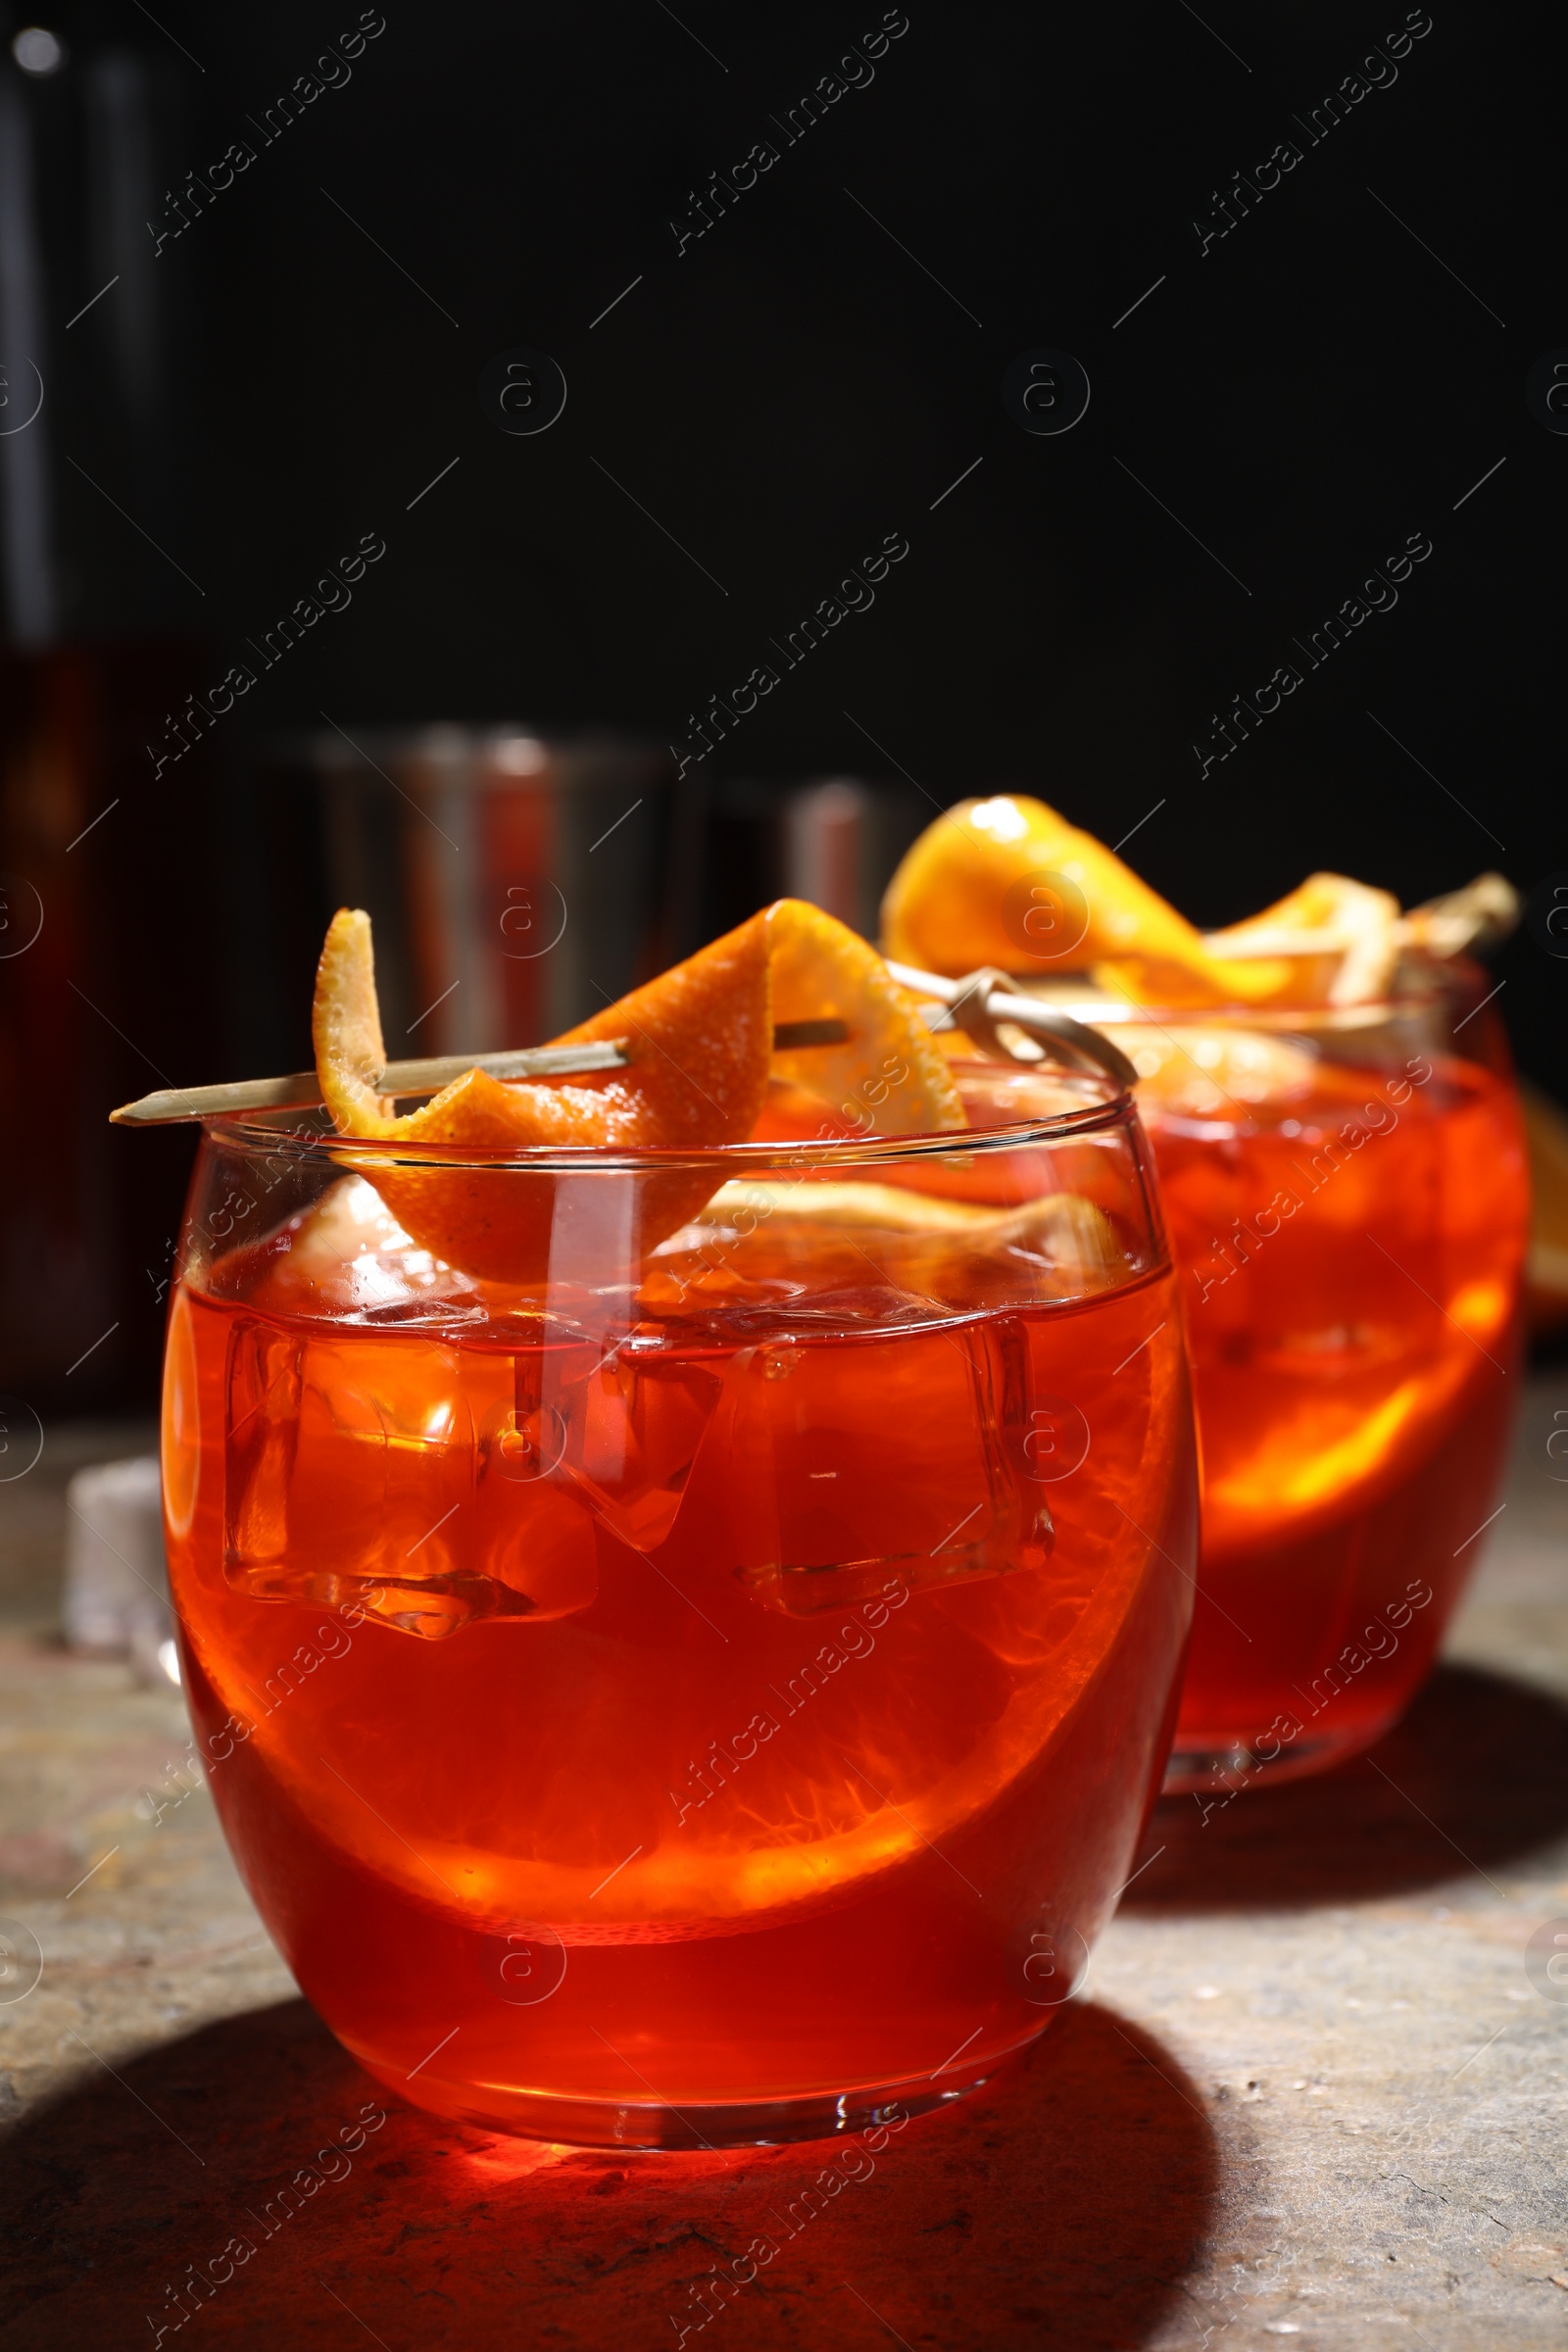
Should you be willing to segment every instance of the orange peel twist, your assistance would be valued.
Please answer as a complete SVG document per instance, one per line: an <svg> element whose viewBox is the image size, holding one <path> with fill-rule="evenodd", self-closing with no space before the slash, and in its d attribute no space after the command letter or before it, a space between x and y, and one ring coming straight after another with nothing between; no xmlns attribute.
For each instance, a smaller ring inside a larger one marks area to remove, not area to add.
<svg viewBox="0 0 1568 2352"><path fill-rule="evenodd" d="M938 1132L967 1124L945 1057L873 949L831 917L806 903L785 899L553 1042L562 1046L624 1037L632 1056L627 1066L557 1081L504 1082L472 1069L414 1111L399 1115L373 1084L385 1064L368 915L347 908L334 915L318 966L312 1029L321 1093L341 1137L450 1151L456 1166L366 1166L390 1210L416 1244L481 1279L532 1285L548 1275L559 1171L461 1165L463 1153L504 1158L544 1149L705 1152L751 1137L773 1076L806 1087L863 1128L884 1134ZM720 1167L677 1163L634 1176L634 1217L625 1245L634 1262L692 1218L724 1178ZM849 1042L775 1054L771 1038L776 1021L842 1018Z"/></svg>

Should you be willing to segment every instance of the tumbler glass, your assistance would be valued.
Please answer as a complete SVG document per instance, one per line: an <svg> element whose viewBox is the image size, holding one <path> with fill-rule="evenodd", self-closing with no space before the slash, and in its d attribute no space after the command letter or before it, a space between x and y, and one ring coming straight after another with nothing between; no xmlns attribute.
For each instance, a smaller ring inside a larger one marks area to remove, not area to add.
<svg viewBox="0 0 1568 2352"><path fill-rule="evenodd" d="M189 1706L237 1864L303 1991L378 2081L443 2116L560 2141L626 2147L719 2145L846 2132L961 2095L1034 2038L1072 1989L1122 1884L1165 1763L1194 1588L1197 1474L1180 1313L1136 1109L1107 1083L976 1063L958 1070L970 1132L852 1142L791 1133L788 1104L747 1144L706 1152L532 1152L509 1159L335 1138L312 1117L210 1124L192 1189L168 1339L163 1446L169 1547ZM411 1184L549 1213L548 1278L526 1290L467 1278L413 1244L397 1222ZM643 1203L710 1179L707 1207L651 1250L640 1245Z"/></svg>
<svg viewBox="0 0 1568 2352"><path fill-rule="evenodd" d="M1133 1057L1182 1283L1202 1457L1202 1536L1199 1597L1168 1786L1218 1789L1323 1769L1377 1740L1398 1718L1423 1681L1494 1515L1519 1384L1520 1286L1529 1216L1522 1123L1504 1041L1476 967L1417 966L1390 1001L1345 1007L1168 1011L1074 1002Z"/></svg>

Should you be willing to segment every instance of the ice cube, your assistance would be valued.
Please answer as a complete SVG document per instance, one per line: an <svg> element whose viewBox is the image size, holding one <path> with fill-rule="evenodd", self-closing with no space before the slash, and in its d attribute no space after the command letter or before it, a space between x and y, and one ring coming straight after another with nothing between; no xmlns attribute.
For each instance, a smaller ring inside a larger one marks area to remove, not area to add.
<svg viewBox="0 0 1568 2352"><path fill-rule="evenodd" d="M808 1614L903 1584L910 1588L1006 1573L1044 1561L1054 1536L1039 1485L1020 1478L1017 1454L1000 1440L1005 1371L997 1335L972 1324L860 1342L785 1341L749 1349L734 1359L693 1494L727 1508L734 1572L756 1599L790 1614Z"/></svg>
<svg viewBox="0 0 1568 2352"><path fill-rule="evenodd" d="M460 1324L483 1318L485 1311L476 1283L412 1242L367 1179L352 1175L335 1182L276 1238L276 1252L249 1292L253 1302L282 1311L384 1321L436 1318Z"/></svg>
<svg viewBox="0 0 1568 2352"><path fill-rule="evenodd" d="M567 1416L564 1467L612 1534L638 1550L652 1550L670 1537L693 1467L723 1386L716 1366L671 1349L657 1327L632 1332L605 1356L583 1383Z"/></svg>
<svg viewBox="0 0 1568 2352"><path fill-rule="evenodd" d="M231 1565L387 1578L435 1574L452 1565L447 1525L471 1494L474 1437L459 1352L449 1348L370 1336L362 1330L301 1334L246 1318L237 1325L230 1352L228 1409L228 1554Z"/></svg>
<svg viewBox="0 0 1568 2352"><path fill-rule="evenodd" d="M261 1599L355 1599L384 1621L424 1636L445 1635L477 1615L556 1617L589 1604L598 1591L593 1516L563 1473L541 1455L541 1432L554 1426L539 1402L537 1349L520 1354L370 1335L361 1327L306 1336L243 1318L230 1348L226 1571L230 1581Z"/></svg>
<svg viewBox="0 0 1568 2352"><path fill-rule="evenodd" d="M513 1593L524 1597L531 1615L556 1618L589 1605L597 1595L597 1551L592 1511L563 1466L574 1421L581 1421L580 1381L564 1377L561 1352L535 1348L482 1359L488 1387L483 1396L470 1384L478 1430L474 1523L468 1534L470 1555Z"/></svg>
<svg viewBox="0 0 1568 2352"><path fill-rule="evenodd" d="M289 1491L298 1438L304 1344L298 1335L247 1318L238 1321L230 1340L225 1423L225 1564L231 1577L240 1582L252 1569L281 1568L287 1559Z"/></svg>

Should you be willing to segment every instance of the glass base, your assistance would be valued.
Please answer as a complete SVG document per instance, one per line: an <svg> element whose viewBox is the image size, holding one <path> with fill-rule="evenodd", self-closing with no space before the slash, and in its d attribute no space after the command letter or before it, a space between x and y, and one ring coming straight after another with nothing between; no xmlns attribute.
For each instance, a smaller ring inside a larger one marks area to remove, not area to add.
<svg viewBox="0 0 1568 2352"><path fill-rule="evenodd" d="M517 2089L502 2084L456 2084L419 2077L413 2082L356 2049L353 2053L371 2075L398 2097L460 2123L559 2145L612 2150L675 2151L761 2145L833 2137L889 2127L898 2130L906 2119L948 2105L978 2089L1031 2046L1041 2028L1024 2042L935 2089L929 2077L786 2099L727 2102L692 2101L677 2107L655 2100L625 2102Z"/></svg>
<svg viewBox="0 0 1568 2352"><path fill-rule="evenodd" d="M1253 1787L1274 1787L1328 1771L1374 1744L1398 1721L1402 1707L1367 1721L1283 1743L1266 1762L1240 1738L1204 1740L1180 1733L1171 1753L1162 1786L1163 1795L1197 1793L1228 1798Z"/></svg>

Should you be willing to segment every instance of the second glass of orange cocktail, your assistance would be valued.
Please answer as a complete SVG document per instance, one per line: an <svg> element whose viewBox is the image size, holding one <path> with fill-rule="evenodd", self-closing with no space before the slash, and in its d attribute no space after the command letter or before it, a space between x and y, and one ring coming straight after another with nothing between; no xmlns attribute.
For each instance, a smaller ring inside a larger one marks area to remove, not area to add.
<svg viewBox="0 0 1568 2352"><path fill-rule="evenodd" d="M265 1917L309 1998L377 2079L442 2114L557 2139L625 2146L710 2145L843 2131L958 2095L1034 2037L1071 1987L1125 1877L1167 1749L1196 1555L1196 1468L1179 1315L1137 1115L1125 1092L1092 1076L946 1063L868 948L788 902L586 1025L628 1048L629 1067L530 1088L463 1082L404 1120L374 1087L381 1053L363 916L333 926L317 998L322 1113L210 1124L192 1193L169 1335L164 1453L170 1554L190 1703L224 1830Z"/></svg>
<svg viewBox="0 0 1568 2352"><path fill-rule="evenodd" d="M1491 1520L1516 1396L1519 1286L1528 1205L1517 1100L1483 978L1458 951L1508 906L1497 878L1406 920L1386 894L1323 875L1250 924L1202 938L1099 844L1031 800L964 803L929 830L897 877L885 911L889 953L945 972L1003 963L1120 1043L1140 1072L1139 1101L1156 1154L1194 1370L1203 1475L1200 1589L1168 1786L1205 1790L1320 1769L1367 1744L1396 1719L1422 1682Z"/></svg>

